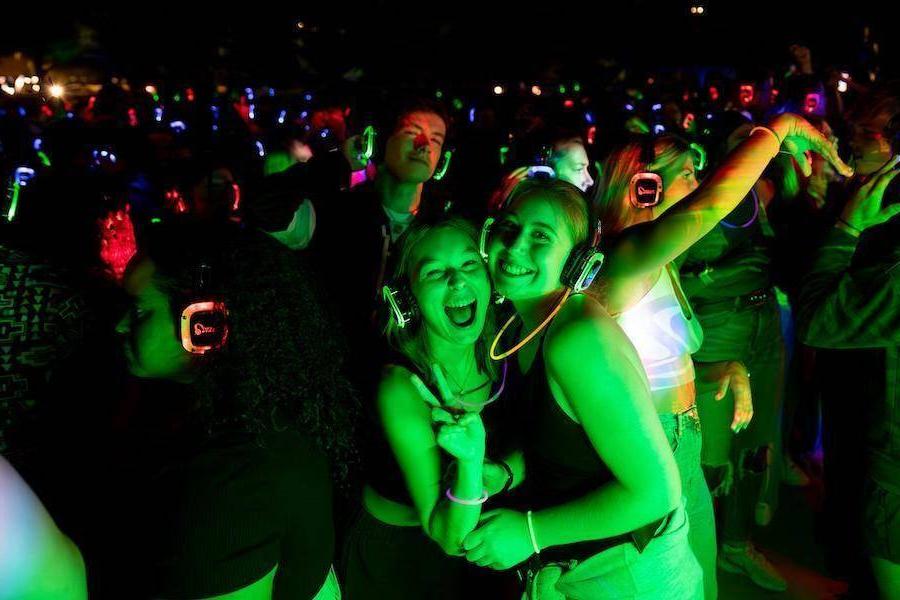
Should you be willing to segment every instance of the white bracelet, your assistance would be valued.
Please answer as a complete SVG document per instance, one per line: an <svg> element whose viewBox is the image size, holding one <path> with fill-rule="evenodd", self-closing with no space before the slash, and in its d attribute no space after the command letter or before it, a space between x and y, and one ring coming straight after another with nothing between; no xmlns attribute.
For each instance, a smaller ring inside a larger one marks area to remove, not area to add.
<svg viewBox="0 0 900 600"><path fill-rule="evenodd" d="M537 543L536 536L534 530L532 515L532 511L530 509L526 514L528 530L533 549L536 554L540 554L540 549Z"/></svg>
<svg viewBox="0 0 900 600"><path fill-rule="evenodd" d="M780 151L782 145L782 141L779 137L775 131L767 127L761 126L754 126L750 131L749 136L751 136L757 131L762 131L771 136L775 139L778 145L778 148L774 154L773 152L773 157L777 155Z"/></svg>

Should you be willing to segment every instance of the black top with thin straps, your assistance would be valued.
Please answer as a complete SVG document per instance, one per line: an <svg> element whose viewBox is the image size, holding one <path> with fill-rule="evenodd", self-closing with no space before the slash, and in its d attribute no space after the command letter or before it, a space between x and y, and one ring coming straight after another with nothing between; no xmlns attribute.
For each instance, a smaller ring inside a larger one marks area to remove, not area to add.
<svg viewBox="0 0 900 600"><path fill-rule="evenodd" d="M366 459L367 483L384 498L409 506L414 506L399 465L386 437L374 403L370 409L371 432ZM522 411L517 411L507 387L496 401L485 406L480 412L487 433L486 440L486 455L495 459L502 459L519 446L516 441L518 427L516 423L517 415ZM440 398L440 393L409 359L396 353L392 357L391 363L403 367L413 374L417 375L436 398ZM441 471L446 476L453 458L441 451ZM490 395L499 389L500 383L496 383Z"/></svg>

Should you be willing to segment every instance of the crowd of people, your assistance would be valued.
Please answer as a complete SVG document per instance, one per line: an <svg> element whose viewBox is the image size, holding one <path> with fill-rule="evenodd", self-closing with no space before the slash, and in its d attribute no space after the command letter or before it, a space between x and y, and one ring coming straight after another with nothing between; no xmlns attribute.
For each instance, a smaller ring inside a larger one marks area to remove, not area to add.
<svg viewBox="0 0 900 600"><path fill-rule="evenodd" d="M6 182L0 217L0 599L166 598L265 599L633 598L685 600L718 597L717 571L739 574L765 590L786 591L788 581L754 544L754 532L772 522L781 484L806 485L817 451L823 455L825 496L820 538L832 576L848 580L853 597L900 598L900 218L900 85L867 72L815 72L807 48L793 47L796 68L783 77L748 78L690 68L598 84L490 88L476 99L378 89L352 98L302 91L110 85L87 99L8 94L0 103L0 167Z"/></svg>

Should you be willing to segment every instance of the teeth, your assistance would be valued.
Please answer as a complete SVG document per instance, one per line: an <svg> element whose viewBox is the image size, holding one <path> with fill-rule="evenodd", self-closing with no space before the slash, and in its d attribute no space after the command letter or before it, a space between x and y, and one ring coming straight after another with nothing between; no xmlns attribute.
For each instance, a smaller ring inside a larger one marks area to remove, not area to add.
<svg viewBox="0 0 900 600"><path fill-rule="evenodd" d="M518 276L526 274L531 272L531 270L526 268L503 261L500 266L503 271L509 274Z"/></svg>
<svg viewBox="0 0 900 600"><path fill-rule="evenodd" d="M466 307L474 303L476 301L474 300L470 300L459 302L452 302L445 305L449 308L461 308Z"/></svg>

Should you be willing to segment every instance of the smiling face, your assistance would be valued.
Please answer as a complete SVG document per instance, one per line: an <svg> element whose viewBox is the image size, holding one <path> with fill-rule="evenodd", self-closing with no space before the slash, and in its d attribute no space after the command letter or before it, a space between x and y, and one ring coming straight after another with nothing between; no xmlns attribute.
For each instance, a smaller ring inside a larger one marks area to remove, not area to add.
<svg viewBox="0 0 900 600"><path fill-rule="evenodd" d="M155 267L151 261L144 259L126 274L124 287L132 297L132 307L117 325L116 331L120 336L129 372L136 377L180 381L188 380L192 356L184 349L176 332L175 321L169 297L162 291L154 280Z"/></svg>
<svg viewBox="0 0 900 600"><path fill-rule="evenodd" d="M399 122L396 129L387 141L385 157L385 164L392 175L402 182L423 183L430 179L440 158L446 136L446 125L443 119L435 113L418 111L405 114Z"/></svg>
<svg viewBox="0 0 900 600"><path fill-rule="evenodd" d="M554 148L552 165L559 179L566 181L578 187L583 193L595 183L588 170L589 164L588 156L582 143L576 139L557 144Z"/></svg>
<svg viewBox="0 0 900 600"><path fill-rule="evenodd" d="M412 293L420 310L423 324L428 335L435 336L452 344L469 345L476 343L482 332L490 299L490 283L486 268L473 239L458 229L443 227L433 230L417 243L409 257L410 270L409 275Z"/></svg>
<svg viewBox="0 0 900 600"><path fill-rule="evenodd" d="M512 204L493 226L488 247L488 265L498 293L512 301L540 298L561 289L560 277L567 258L575 244L571 230L562 207L538 194L532 194Z"/></svg>

